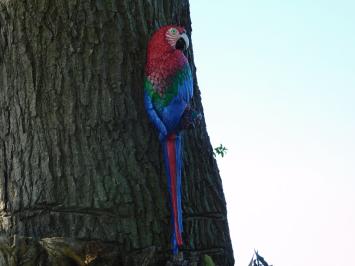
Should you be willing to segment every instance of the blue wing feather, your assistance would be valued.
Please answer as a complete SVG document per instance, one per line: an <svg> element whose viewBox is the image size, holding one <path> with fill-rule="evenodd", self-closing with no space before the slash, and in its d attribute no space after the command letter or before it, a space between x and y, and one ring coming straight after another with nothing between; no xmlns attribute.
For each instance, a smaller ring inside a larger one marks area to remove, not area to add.
<svg viewBox="0 0 355 266"><path fill-rule="evenodd" d="M191 99L193 95L193 81L191 71L189 65L187 65L187 71L182 71L182 75L183 75L178 84L177 94L170 102L167 106L163 108L162 115L162 120L166 126L168 132L172 132L176 130L179 125L182 116Z"/></svg>
<svg viewBox="0 0 355 266"><path fill-rule="evenodd" d="M154 125L157 129L160 134L160 135L165 136L167 135L167 131L165 126L163 122L161 120L158 114L155 109L152 100L152 98L145 90L144 95L144 100L145 106L148 116L150 120Z"/></svg>

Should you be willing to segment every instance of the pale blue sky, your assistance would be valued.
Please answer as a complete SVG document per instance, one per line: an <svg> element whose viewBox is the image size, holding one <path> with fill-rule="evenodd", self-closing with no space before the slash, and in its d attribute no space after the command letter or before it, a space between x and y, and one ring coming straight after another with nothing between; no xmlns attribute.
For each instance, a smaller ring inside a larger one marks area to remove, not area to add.
<svg viewBox="0 0 355 266"><path fill-rule="evenodd" d="M349 259L355 252L355 42L355 1L273 1L255 1L222 0L218 1L190 0L193 31L192 35L198 80L202 94L209 135L214 146L223 143L229 150L226 157L218 160L227 201L230 228L237 266L247 266L255 247L273 266L349 266Z"/></svg>

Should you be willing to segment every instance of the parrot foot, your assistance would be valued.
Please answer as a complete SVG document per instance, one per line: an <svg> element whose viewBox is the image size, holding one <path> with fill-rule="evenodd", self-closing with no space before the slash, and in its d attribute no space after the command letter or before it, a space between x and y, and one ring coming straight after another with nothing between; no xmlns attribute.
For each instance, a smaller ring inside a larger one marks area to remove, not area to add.
<svg viewBox="0 0 355 266"><path fill-rule="evenodd" d="M202 114L190 108L186 108L186 109L183 114L180 123L180 128L181 130L188 129L192 129L200 125L202 118Z"/></svg>

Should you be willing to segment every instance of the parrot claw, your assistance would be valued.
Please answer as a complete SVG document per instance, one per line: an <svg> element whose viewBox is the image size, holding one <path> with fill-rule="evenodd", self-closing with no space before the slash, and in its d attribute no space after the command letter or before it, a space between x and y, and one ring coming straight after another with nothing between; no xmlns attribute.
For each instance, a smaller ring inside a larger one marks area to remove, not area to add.
<svg viewBox="0 0 355 266"><path fill-rule="evenodd" d="M202 118L202 114L190 108L186 108L184 113L181 119L180 124L180 129L182 130L187 129L191 129L195 128L200 125Z"/></svg>

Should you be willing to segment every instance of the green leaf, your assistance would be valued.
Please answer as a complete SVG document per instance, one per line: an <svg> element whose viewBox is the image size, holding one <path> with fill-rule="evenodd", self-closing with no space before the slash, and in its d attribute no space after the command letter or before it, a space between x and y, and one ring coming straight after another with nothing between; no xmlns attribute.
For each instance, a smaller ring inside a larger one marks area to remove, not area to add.
<svg viewBox="0 0 355 266"><path fill-rule="evenodd" d="M204 255L203 262L204 260L204 266L215 266L215 264L212 259L209 255Z"/></svg>
<svg viewBox="0 0 355 266"><path fill-rule="evenodd" d="M219 155L223 158L227 152L228 149L224 146L221 144L219 144L221 145L216 148L214 148L214 152L212 153Z"/></svg>

